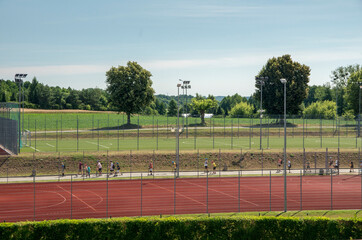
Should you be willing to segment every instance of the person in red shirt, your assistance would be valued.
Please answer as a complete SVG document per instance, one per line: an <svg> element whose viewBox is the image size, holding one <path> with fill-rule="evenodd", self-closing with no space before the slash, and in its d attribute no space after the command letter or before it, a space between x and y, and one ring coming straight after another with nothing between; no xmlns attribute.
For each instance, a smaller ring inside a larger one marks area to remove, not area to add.
<svg viewBox="0 0 362 240"><path fill-rule="evenodd" d="M149 164L149 175L152 175L153 169L153 165L152 160Z"/></svg>

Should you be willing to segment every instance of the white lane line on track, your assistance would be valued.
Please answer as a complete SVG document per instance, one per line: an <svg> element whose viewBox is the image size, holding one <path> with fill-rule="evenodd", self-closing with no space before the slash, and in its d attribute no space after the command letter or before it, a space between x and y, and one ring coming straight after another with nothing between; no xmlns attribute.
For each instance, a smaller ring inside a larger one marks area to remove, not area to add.
<svg viewBox="0 0 362 240"><path fill-rule="evenodd" d="M86 142L91 144L98 145L105 148L109 148L109 147L99 144L87 141Z"/></svg>
<svg viewBox="0 0 362 240"><path fill-rule="evenodd" d="M75 195L73 194L69 191L58 185L56 186L58 187L64 191L70 194L76 198L87 206L95 212L97 212L95 208L90 205Z"/></svg>
<svg viewBox="0 0 362 240"><path fill-rule="evenodd" d="M205 204L192 198L187 196L180 193L177 193L176 191L176 195L178 195L188 199L195 202L200 204L204 206L206 206ZM157 187L172 193L174 193L174 191L168 189L152 183L148 183L148 184L153 185Z"/></svg>
<svg viewBox="0 0 362 240"><path fill-rule="evenodd" d="M56 194L63 198L63 201L62 201L58 203L46 206L37 206L36 209L41 209L54 207L58 205L63 204L65 201L66 203L66 198L61 194L57 192L53 191L40 191L43 192L47 192ZM32 207L28 209L9 210L5 211L0 211L1 214L16 212L20 212L29 210L33 210L33 207Z"/></svg>
<svg viewBox="0 0 362 240"><path fill-rule="evenodd" d="M219 193L230 197L236 199L237 199L239 198L232 195L225 193L221 191L215 190L216 189L209 188L209 190L214 191ZM259 205L249 201L245 200L241 198L240 199L240 200L246 202L255 206L259 206ZM204 188L206 188L206 187L195 183L189 182L187 182L187 183L197 186Z"/></svg>

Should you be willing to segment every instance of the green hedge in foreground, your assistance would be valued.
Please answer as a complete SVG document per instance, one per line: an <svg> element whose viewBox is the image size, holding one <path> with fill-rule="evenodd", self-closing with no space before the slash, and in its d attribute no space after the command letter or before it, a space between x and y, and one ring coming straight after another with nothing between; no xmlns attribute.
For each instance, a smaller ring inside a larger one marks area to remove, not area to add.
<svg viewBox="0 0 362 240"><path fill-rule="evenodd" d="M71 239L84 239L88 240L93 239L163 239L329 239L351 239L362 238L362 219L341 219L335 220L324 218L304 218L304 219L280 217L232 217L224 218L220 217L212 218L171 218L142 218L132 219L128 218L116 219L110 219L62 220L35 222L5 223L0 223L0 239Z"/></svg>

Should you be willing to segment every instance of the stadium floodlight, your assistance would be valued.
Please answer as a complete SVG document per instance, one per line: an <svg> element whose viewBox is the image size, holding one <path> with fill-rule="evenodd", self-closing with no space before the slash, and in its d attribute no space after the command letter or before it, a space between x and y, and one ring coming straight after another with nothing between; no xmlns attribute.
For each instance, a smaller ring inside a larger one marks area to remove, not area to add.
<svg viewBox="0 0 362 240"><path fill-rule="evenodd" d="M186 138L188 138L188 117L187 119L188 113L187 98L188 98L187 91L187 89L191 89L190 81L188 80L184 80L180 79L178 80L182 82L182 84L183 84L181 88L184 90L185 88L186 96L186 106L185 104L186 114L185 118L186 122Z"/></svg>
<svg viewBox="0 0 362 240"><path fill-rule="evenodd" d="M27 74L21 74L17 73L14 78L15 82L19 84L19 127L18 131L19 135L19 152L20 154L21 140L21 133L25 132L24 131L24 92L23 95L21 89L23 84L23 80L22 79L27 77ZM21 100L23 100L23 110L22 131L21 130Z"/></svg>
<svg viewBox="0 0 362 240"><path fill-rule="evenodd" d="M358 82L359 86L359 109L358 124L358 137L360 137L360 129L361 113L361 91L362 87L361 84L362 82Z"/></svg>
<svg viewBox="0 0 362 240"><path fill-rule="evenodd" d="M263 113L262 104L262 98L263 86L268 79L268 77L255 77L255 79L258 85L259 83L261 88L260 93L261 93L260 98L260 151L262 148L262 111Z"/></svg>
<svg viewBox="0 0 362 240"><path fill-rule="evenodd" d="M283 78L279 80L281 81L281 82L284 86L284 162L283 166L284 172L284 212L287 212L287 189L286 172L286 135L286 86L287 80Z"/></svg>
<svg viewBox="0 0 362 240"><path fill-rule="evenodd" d="M179 82L177 85L177 115L176 138L176 176L178 179L179 175L179 136L180 132L179 123L179 90L181 86L181 85Z"/></svg>

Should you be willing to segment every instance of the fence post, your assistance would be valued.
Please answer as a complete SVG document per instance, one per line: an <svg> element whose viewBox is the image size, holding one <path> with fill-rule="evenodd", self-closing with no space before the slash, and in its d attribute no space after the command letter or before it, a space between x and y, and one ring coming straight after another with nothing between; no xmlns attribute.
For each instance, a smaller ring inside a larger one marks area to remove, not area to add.
<svg viewBox="0 0 362 240"><path fill-rule="evenodd" d="M194 150L196 150L196 146L197 136L197 122L195 117L194 122Z"/></svg>
<svg viewBox="0 0 362 240"><path fill-rule="evenodd" d="M209 213L208 208L208 175L209 175L207 171L206 184L206 213Z"/></svg>
<svg viewBox="0 0 362 240"><path fill-rule="evenodd" d="M268 123L267 136L267 149L269 149L269 134L270 136L269 131L270 127L269 116L268 118Z"/></svg>
<svg viewBox="0 0 362 240"><path fill-rule="evenodd" d="M156 146L156 150L158 150L158 140L159 136L158 127L159 127L158 122L158 118L156 122L157 122L156 128L157 140Z"/></svg>
<svg viewBox="0 0 362 240"><path fill-rule="evenodd" d="M108 206L109 190L109 165L108 149L107 152L107 169L106 184L106 218L108 218Z"/></svg>
<svg viewBox="0 0 362 240"><path fill-rule="evenodd" d="M37 146L37 123L36 125L37 121L36 119L35 122L35 145L34 152L36 152Z"/></svg>
<svg viewBox="0 0 362 240"><path fill-rule="evenodd" d="M233 149L233 117L231 120L231 149Z"/></svg>
<svg viewBox="0 0 362 240"><path fill-rule="evenodd" d="M212 119L213 125L213 131L212 135L213 141L213 150L215 148L214 135L215 122L214 124L215 119L214 118Z"/></svg>
<svg viewBox="0 0 362 240"><path fill-rule="evenodd" d="M92 115L92 139L94 139L94 115Z"/></svg>
<svg viewBox="0 0 362 240"><path fill-rule="evenodd" d="M118 118L117 127L117 151L119 151L119 132L120 122Z"/></svg>
<svg viewBox="0 0 362 240"><path fill-rule="evenodd" d="M221 175L221 150L219 147L218 161L220 166L219 169L219 178Z"/></svg>
<svg viewBox="0 0 362 240"><path fill-rule="evenodd" d="M100 133L98 132L100 132L99 125L99 119L97 120L98 122L98 127L97 131L98 139L97 149L99 152L99 137Z"/></svg>
<svg viewBox="0 0 362 240"><path fill-rule="evenodd" d="M79 149L79 123L78 114L77 116L77 153Z"/></svg>
<svg viewBox="0 0 362 240"><path fill-rule="evenodd" d="M224 139L226 135L226 115L224 115Z"/></svg>
<svg viewBox="0 0 362 240"><path fill-rule="evenodd" d="M271 175L271 171L270 169L269 180L269 211L271 211L272 210L271 205L272 190L271 179L272 181Z"/></svg>
<svg viewBox="0 0 362 240"><path fill-rule="evenodd" d="M176 171L174 171L174 216L176 213Z"/></svg>
<svg viewBox="0 0 362 240"><path fill-rule="evenodd" d="M305 121L304 116L302 116L303 122L303 150L305 148L304 135L304 127Z"/></svg>
<svg viewBox="0 0 362 240"><path fill-rule="evenodd" d="M58 120L56 120L56 152L58 152Z"/></svg>
<svg viewBox="0 0 362 240"><path fill-rule="evenodd" d="M197 151L197 176L199 179L199 148Z"/></svg>
<svg viewBox="0 0 362 240"><path fill-rule="evenodd" d="M33 186L34 194L33 192L34 197L33 202L34 210L33 208L34 214L33 218L35 222L36 218L36 190L35 186L36 188L35 179L35 175L33 175Z"/></svg>
<svg viewBox="0 0 362 240"><path fill-rule="evenodd" d="M45 133L44 131L45 137L45 139L46 141L47 131L46 121L47 123L46 118L46 113L44 117L45 117Z"/></svg>
<svg viewBox="0 0 362 240"><path fill-rule="evenodd" d="M302 187L302 179L303 177L302 170L300 170L300 211L302 211L302 192L303 194Z"/></svg>
<svg viewBox="0 0 362 240"><path fill-rule="evenodd" d="M140 206L141 214L140 214L142 218L142 204L143 190L143 185L142 187L143 183L143 176L141 172L141 193L140 202Z"/></svg>
<svg viewBox="0 0 362 240"><path fill-rule="evenodd" d="M252 129L251 123L252 119L250 116L249 123L249 149L251 149L251 127Z"/></svg>
<svg viewBox="0 0 362 240"><path fill-rule="evenodd" d="M139 150L139 117L138 115L138 120L137 133L137 150Z"/></svg>
<svg viewBox="0 0 362 240"><path fill-rule="evenodd" d="M242 211L241 210L240 205L240 194L241 196L240 191L241 191L240 188L240 169L238 172L238 212Z"/></svg>
<svg viewBox="0 0 362 240"><path fill-rule="evenodd" d="M333 174L332 169L330 173L331 177L331 210L333 210Z"/></svg>
<svg viewBox="0 0 362 240"><path fill-rule="evenodd" d="M152 173L153 176L153 180L155 176L155 150L153 150L152 166L153 167L152 171L153 169L153 175Z"/></svg>
<svg viewBox="0 0 362 240"><path fill-rule="evenodd" d="M71 187L71 204L70 202L71 206L71 210L70 208L71 212L71 216L70 217L72 220L72 214L73 200L72 202L73 194L73 185L72 187L73 182L72 179L73 181L73 176L71 173L71 185L70 183Z"/></svg>
<svg viewBox="0 0 362 240"><path fill-rule="evenodd" d="M262 150L261 154L261 158L262 162L261 160L262 168L262 177L263 175L263 148L260 150Z"/></svg>
<svg viewBox="0 0 362 240"><path fill-rule="evenodd" d="M239 115L237 116L238 122L238 139L239 137L239 133L240 135L239 130L240 126L239 125Z"/></svg>
<svg viewBox="0 0 362 240"><path fill-rule="evenodd" d="M129 161L130 165L129 163L130 167L130 179L132 179L132 150L130 150Z"/></svg>
<svg viewBox="0 0 362 240"><path fill-rule="evenodd" d="M323 139L322 134L322 119L320 115L320 148L322 148L322 139L323 141L322 137Z"/></svg>

